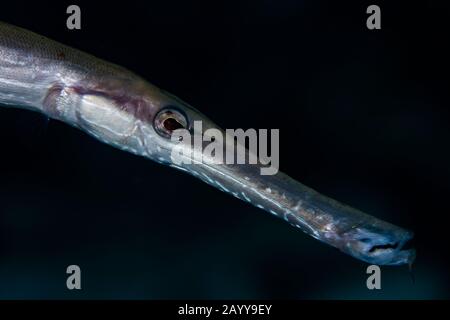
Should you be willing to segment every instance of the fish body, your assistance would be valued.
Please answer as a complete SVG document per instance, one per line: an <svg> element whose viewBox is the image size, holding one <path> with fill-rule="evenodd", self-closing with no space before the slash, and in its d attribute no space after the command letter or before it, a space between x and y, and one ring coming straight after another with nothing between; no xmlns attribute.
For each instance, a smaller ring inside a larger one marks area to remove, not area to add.
<svg viewBox="0 0 450 320"><path fill-rule="evenodd" d="M223 191L252 204L284 220L315 238L332 246L358 259L372 264L389 265L411 264L415 257L415 250L408 246L414 235L409 231L342 204L321 194L280 172L264 176L260 174L261 164L252 164L174 163L171 153L180 143L169 138L173 128L183 128L192 132L194 121L202 121L204 131L212 128L221 129L204 115L178 98L154 86L131 71L31 32L5 23L0 23L0 104L33 110L76 127L103 142L128 152L148 158L186 172Z"/></svg>

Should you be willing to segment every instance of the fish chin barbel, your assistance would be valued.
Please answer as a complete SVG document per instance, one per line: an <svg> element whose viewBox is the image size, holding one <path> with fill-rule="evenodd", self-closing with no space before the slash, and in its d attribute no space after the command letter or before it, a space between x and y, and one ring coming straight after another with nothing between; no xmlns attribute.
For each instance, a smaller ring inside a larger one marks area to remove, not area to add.
<svg viewBox="0 0 450 320"><path fill-rule="evenodd" d="M412 232L383 221L324 196L280 172L272 176L261 176L259 165L237 165L201 163L193 164L174 164L171 159L172 150L181 143L170 139L173 131L180 128L192 129L193 121L202 121L203 130L219 127L199 112L179 99L152 85L130 71L26 30L0 22L0 104L7 106L25 108L43 113L49 117L62 121L84 131L105 143L126 151L160 162L189 173L218 188L271 213L319 240L335 247L356 258L372 264L387 265L411 264L415 257L415 250L409 246L413 236Z"/></svg>

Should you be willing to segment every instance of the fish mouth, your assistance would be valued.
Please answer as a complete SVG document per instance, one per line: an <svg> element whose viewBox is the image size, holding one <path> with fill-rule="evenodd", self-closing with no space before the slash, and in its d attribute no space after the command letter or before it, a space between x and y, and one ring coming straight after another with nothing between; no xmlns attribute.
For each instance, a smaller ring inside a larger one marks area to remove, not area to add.
<svg viewBox="0 0 450 320"><path fill-rule="evenodd" d="M352 231L346 234L346 245L342 251L346 251L351 255L359 259L372 264L383 265L400 265L407 264L411 265L414 261L416 256L416 252L414 248L414 234L410 231L402 229L398 227L392 228L387 228L379 229L371 227L359 227Z"/></svg>

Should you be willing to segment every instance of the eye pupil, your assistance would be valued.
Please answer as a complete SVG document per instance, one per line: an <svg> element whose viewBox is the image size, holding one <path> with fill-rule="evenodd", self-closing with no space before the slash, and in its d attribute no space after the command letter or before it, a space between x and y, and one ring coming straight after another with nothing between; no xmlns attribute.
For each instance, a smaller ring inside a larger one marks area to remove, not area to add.
<svg viewBox="0 0 450 320"><path fill-rule="evenodd" d="M180 110L170 107L172 108L166 108L162 109L159 113L157 113L153 121L153 125L156 132L161 136L170 140L174 131L178 129L188 128L188 120L186 116Z"/></svg>
<svg viewBox="0 0 450 320"><path fill-rule="evenodd" d="M183 125L175 119L170 117L170 118L165 119L163 123L164 128L169 131L174 131L174 130L183 128Z"/></svg>

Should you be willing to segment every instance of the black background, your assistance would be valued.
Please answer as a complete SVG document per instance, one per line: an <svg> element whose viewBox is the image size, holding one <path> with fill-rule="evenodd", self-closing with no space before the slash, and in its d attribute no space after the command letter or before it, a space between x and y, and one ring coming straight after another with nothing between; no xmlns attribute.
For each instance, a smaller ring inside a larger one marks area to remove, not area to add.
<svg viewBox="0 0 450 320"><path fill-rule="evenodd" d="M378 3L382 12L382 30L370 31L366 27L368 1L243 1L227 4L180 1L115 3L69 2L1 2L0 20L20 26L128 68L194 106L224 128L280 128L281 170L327 195L416 232L418 253L413 284L405 267L382 267L382 290L370 291L366 288L366 265L313 239L268 214L180 172L109 147L64 124L25 110L1 108L0 113L1 154L0 171L0 298L102 298L150 299L239 298L434 299L450 298L448 222L450 187L449 67L448 32L449 12L443 1ZM77 263L82 269L82 291L66 290L66 266ZM78 3L82 11L82 30L66 30L67 5Z"/></svg>

